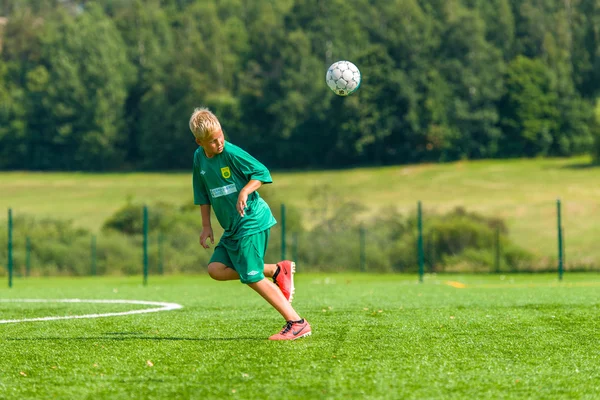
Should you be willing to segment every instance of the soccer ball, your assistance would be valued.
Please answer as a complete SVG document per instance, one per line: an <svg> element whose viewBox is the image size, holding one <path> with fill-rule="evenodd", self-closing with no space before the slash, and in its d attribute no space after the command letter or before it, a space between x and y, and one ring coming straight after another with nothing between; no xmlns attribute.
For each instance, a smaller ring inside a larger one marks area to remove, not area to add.
<svg viewBox="0 0 600 400"><path fill-rule="evenodd" d="M340 96L346 96L352 94L360 87L361 79L361 74L358 68L351 62L343 60L344 61L338 61L332 64L328 69L326 75L326 82L330 89L336 94Z"/></svg>

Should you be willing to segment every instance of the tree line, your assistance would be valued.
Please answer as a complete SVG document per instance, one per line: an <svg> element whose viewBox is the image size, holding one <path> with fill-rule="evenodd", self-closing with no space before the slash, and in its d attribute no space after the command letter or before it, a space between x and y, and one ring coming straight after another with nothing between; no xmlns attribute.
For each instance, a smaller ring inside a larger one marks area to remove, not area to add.
<svg viewBox="0 0 600 400"><path fill-rule="evenodd" d="M113 171L118 170L189 170L196 146L187 124L194 107L207 105L220 117L227 138L250 151L271 168L333 168L471 159L600 154L600 0L106 0L102 1L40 0L0 0L0 169ZM348 59L359 67L364 79L358 92L345 98L334 95L325 85L325 71L330 64L341 59Z"/></svg>

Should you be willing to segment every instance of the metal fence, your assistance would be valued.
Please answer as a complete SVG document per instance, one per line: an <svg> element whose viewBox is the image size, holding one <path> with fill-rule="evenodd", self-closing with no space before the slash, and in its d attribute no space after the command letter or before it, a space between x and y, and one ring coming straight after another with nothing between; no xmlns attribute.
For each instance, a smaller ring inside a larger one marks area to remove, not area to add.
<svg viewBox="0 0 600 400"><path fill-rule="evenodd" d="M560 280L566 271L599 271L598 255L581 247L568 258L569 248L563 223L565 217L561 201L557 199L555 215L545 224L544 235L539 236L540 246L534 245L525 248L512 241L503 224L493 219L485 220L464 212L455 212L451 218L447 215L435 215L417 201L414 213L401 218L355 223L325 223L307 230L291 229L287 227L286 207L282 204L275 214L279 222L271 231L271 238L265 261L274 263L281 259L294 259L301 270L334 272L415 273L422 279L425 273L502 273L554 271ZM7 276L9 288L13 283L13 277L44 276L125 275L142 275L145 284L152 274L204 273L212 252L203 250L198 243L198 226L167 232L148 230L148 215L153 211L145 206L140 217L143 221L143 231L137 234L109 233L90 233L68 225L41 230L25 222L15 223L16 214L13 209L8 210L5 229L0 232L0 255L5 262L0 274ZM215 229L216 241L222 233Z"/></svg>

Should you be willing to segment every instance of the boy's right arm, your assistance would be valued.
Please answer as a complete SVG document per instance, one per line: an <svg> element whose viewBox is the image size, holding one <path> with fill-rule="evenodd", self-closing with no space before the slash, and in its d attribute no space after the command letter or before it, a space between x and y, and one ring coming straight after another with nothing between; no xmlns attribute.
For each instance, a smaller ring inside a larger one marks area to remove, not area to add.
<svg viewBox="0 0 600 400"><path fill-rule="evenodd" d="M210 247L206 242L209 238L214 245L214 237L211 222L211 204L200 205L201 210L202 222L202 231L200 237L200 245L206 249Z"/></svg>
<svg viewBox="0 0 600 400"><path fill-rule="evenodd" d="M199 239L200 245L206 249L210 247L206 239L210 239L212 244L214 244L214 237L211 222L211 207L205 183L202 177L203 174L197 151L194 156L193 177L193 183L194 203L200 205L202 221L202 231Z"/></svg>

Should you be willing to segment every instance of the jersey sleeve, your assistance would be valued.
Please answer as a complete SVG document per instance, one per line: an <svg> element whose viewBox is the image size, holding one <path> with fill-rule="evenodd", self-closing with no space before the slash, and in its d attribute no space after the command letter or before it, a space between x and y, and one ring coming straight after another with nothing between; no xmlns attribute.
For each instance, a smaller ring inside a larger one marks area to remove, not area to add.
<svg viewBox="0 0 600 400"><path fill-rule="evenodd" d="M203 205L210 204L210 200L208 194L207 188L201 173L202 172L201 167L196 155L194 156L193 171L193 183L194 205Z"/></svg>
<svg viewBox="0 0 600 400"><path fill-rule="evenodd" d="M258 180L265 184L272 183L272 178L270 173L266 166L265 166L255 158L245 151L238 147L237 150L231 157L231 164L240 171L246 180Z"/></svg>

